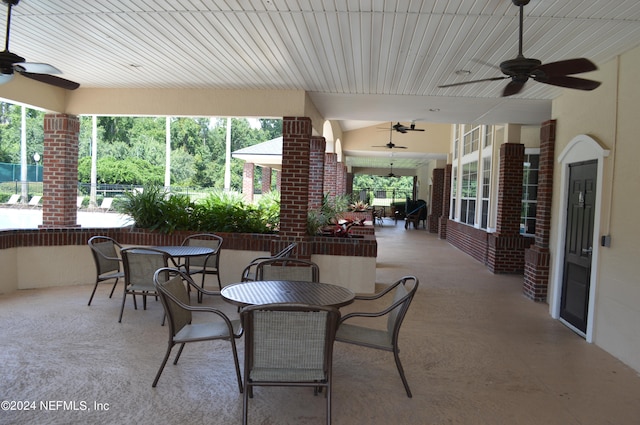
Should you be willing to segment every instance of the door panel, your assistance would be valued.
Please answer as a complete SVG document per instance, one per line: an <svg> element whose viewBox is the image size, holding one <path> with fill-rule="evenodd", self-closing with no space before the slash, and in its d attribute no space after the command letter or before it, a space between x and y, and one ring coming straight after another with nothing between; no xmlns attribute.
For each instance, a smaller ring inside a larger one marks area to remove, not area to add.
<svg viewBox="0 0 640 425"><path fill-rule="evenodd" d="M593 244L596 178L597 174L597 161L570 164L570 169L567 217L567 228L565 242L563 283L560 316L581 332L586 333L588 314L591 266Z"/></svg>

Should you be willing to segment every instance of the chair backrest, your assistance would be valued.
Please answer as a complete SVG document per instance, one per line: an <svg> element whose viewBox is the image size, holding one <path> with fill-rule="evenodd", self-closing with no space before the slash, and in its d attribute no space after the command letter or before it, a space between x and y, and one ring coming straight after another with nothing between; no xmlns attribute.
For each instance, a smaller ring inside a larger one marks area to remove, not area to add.
<svg viewBox="0 0 640 425"><path fill-rule="evenodd" d="M318 265L313 262L305 260L293 258L273 258L262 261L257 264L256 273L256 280L282 280L297 281L320 282L320 274Z"/></svg>
<svg viewBox="0 0 640 425"><path fill-rule="evenodd" d="M28 205L33 207L38 206L42 197L43 196L37 195L35 195L29 200Z"/></svg>
<svg viewBox="0 0 640 425"><path fill-rule="evenodd" d="M113 198L107 197L105 199L104 197L99 208L105 210L110 210L113 202Z"/></svg>
<svg viewBox="0 0 640 425"><path fill-rule="evenodd" d="M326 381L330 378L333 344L340 314L337 308L302 304L269 304L246 307L241 313L245 338L245 373L251 381L284 382L301 382Z"/></svg>
<svg viewBox="0 0 640 425"><path fill-rule="evenodd" d="M205 233L201 234L189 235L183 242L182 245L189 246L208 247L213 249L214 253L207 256L188 257L189 266L207 267L218 268L219 264L219 255L223 242L223 238L217 235L209 233Z"/></svg>
<svg viewBox="0 0 640 425"><path fill-rule="evenodd" d="M392 304L397 306L389 313L387 320L387 331L391 334L393 339L396 340L402 323L412 300L417 290L419 283L418 279L413 276L405 276L395 283L396 286Z"/></svg>
<svg viewBox="0 0 640 425"><path fill-rule="evenodd" d="M146 247L133 247L122 249L121 252L123 262L126 285L135 285L138 287L146 287L151 291L155 291L154 282L154 274L158 269L167 267L169 257L165 252Z"/></svg>
<svg viewBox="0 0 640 425"><path fill-rule="evenodd" d="M275 254L272 258L286 258L290 257L290 256L297 245L297 243L293 242L279 252Z"/></svg>
<svg viewBox="0 0 640 425"><path fill-rule="evenodd" d="M16 205L19 201L21 197L21 195L19 194L12 194L9 199L6 203L6 205Z"/></svg>
<svg viewBox="0 0 640 425"><path fill-rule="evenodd" d="M185 280L190 279L189 277L176 269L159 268L154 274L153 281L167 316L170 329L170 333L173 337L185 326L191 323L192 317L191 311L184 308L179 305L176 300L186 305L190 305L189 295L185 285ZM171 273L173 277L168 277L166 273Z"/></svg>
<svg viewBox="0 0 640 425"><path fill-rule="evenodd" d="M108 272L120 271L120 261L117 251L122 249L121 245L111 238L106 236L93 236L88 241L96 266L98 276Z"/></svg>

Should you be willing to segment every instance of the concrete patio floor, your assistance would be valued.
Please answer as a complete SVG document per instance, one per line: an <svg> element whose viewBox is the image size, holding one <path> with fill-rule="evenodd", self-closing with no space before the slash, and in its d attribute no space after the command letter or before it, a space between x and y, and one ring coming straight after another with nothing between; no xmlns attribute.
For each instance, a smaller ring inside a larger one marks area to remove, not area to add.
<svg viewBox="0 0 640 425"><path fill-rule="evenodd" d="M640 378L637 373L593 344L588 343L548 315L548 305L527 300L521 293L522 276L493 275L481 264L424 230L406 229L387 219L383 227L376 226L378 242L377 282L383 285L410 273L420 278L420 287L400 333L400 354L414 397L407 399L391 354L336 342L334 360L333 424L352 424L577 425L635 425L640 423ZM21 291L0 297L0 389L1 400L36 401L35 411L0 411L0 424L241 424L242 396L237 390L229 344L224 341L188 344L177 366L168 363L156 389L150 386L165 351L168 329L161 326L162 306L152 300L147 310L134 310L130 300L126 304L122 324L117 321L123 289L120 283L112 299L108 298L110 284L100 286L91 307L86 306L93 284ZM257 388L249 407L249 424L324 424L324 399L303 388ZM73 401L78 409L42 410L40 401ZM212 297L204 302L235 316L236 308ZM363 306L356 303L343 309L344 313ZM243 342L238 343L242 363Z"/></svg>

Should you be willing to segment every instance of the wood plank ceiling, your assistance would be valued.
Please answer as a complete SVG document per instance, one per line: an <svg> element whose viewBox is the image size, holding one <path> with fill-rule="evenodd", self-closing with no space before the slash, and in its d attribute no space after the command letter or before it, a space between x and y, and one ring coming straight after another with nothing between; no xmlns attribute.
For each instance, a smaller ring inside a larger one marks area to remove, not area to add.
<svg viewBox="0 0 640 425"><path fill-rule="evenodd" d="M111 88L141 87L154 88L296 89L307 91L325 118L339 120L344 130L390 121L503 123L508 122L538 123L550 115L550 101L561 89L530 81L522 93L508 98L499 97L505 81L489 82L450 88L437 88L441 84L500 76L497 64L518 54L518 8L509 0L105 0L22 0L13 10L10 50L33 62L50 63L65 72L60 76L80 83L82 87ZM540 59L544 63L584 56L599 65L640 44L640 2L636 0L533 0L525 7L524 34L524 56Z"/></svg>

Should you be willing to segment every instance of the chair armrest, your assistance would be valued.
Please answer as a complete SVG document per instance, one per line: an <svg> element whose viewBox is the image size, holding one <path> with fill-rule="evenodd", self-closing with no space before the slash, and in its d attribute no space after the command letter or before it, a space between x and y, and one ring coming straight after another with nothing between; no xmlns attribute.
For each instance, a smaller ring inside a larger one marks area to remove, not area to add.
<svg viewBox="0 0 640 425"><path fill-rule="evenodd" d="M386 295L399 285L402 281L403 280L398 280L383 290L373 295L358 295L354 297L354 300L375 300L380 298Z"/></svg>
<svg viewBox="0 0 640 425"><path fill-rule="evenodd" d="M341 317L340 322L341 324L346 320L355 317L380 317L385 315L389 313L396 308L405 302L406 295L389 306L382 310L373 312L355 312L349 313Z"/></svg>
<svg viewBox="0 0 640 425"><path fill-rule="evenodd" d="M231 321L227 315L222 311L212 307L202 306L193 306L182 302L176 298L170 293L164 291L164 294L179 306L184 309L189 311L196 312L207 312L212 313L217 315L223 319L227 325L229 329L230 335L234 335L233 328ZM242 329L240 329L238 336L242 335Z"/></svg>

